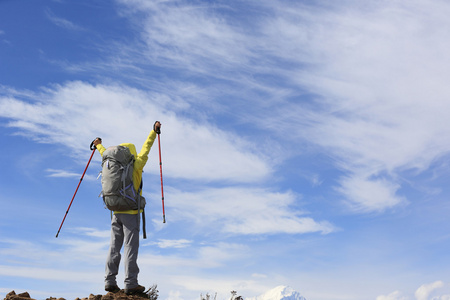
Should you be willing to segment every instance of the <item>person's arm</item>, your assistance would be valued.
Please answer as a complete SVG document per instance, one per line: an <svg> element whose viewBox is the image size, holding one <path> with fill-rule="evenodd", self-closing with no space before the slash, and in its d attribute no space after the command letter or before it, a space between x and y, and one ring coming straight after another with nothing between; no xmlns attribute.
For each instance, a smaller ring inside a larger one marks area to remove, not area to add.
<svg viewBox="0 0 450 300"><path fill-rule="evenodd" d="M103 154L103 152L107 149L101 144L102 140L99 138L97 138L94 142L94 144L96 148L99 152L102 156Z"/></svg>
<svg viewBox="0 0 450 300"><path fill-rule="evenodd" d="M148 160L148 155L153 144L157 134L160 134L161 123L158 121L156 121L153 127L153 129L148 136L142 147L140 152L136 160L136 167L140 169L143 169L145 165Z"/></svg>

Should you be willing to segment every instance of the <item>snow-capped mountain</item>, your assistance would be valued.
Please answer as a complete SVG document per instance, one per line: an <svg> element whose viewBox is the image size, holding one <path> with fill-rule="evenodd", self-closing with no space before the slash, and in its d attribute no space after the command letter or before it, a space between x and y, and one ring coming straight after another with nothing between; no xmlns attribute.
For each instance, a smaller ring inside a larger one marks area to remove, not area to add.
<svg viewBox="0 0 450 300"><path fill-rule="evenodd" d="M274 288L259 296L250 298L246 298L245 300L306 300L300 293L291 288L287 286L279 286L275 288Z"/></svg>

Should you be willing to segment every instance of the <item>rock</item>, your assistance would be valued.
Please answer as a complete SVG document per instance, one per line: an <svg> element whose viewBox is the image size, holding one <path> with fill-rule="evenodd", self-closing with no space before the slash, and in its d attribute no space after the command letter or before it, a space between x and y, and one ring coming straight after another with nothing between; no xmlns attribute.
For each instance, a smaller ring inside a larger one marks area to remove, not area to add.
<svg viewBox="0 0 450 300"><path fill-rule="evenodd" d="M17 295L15 292L16 291L11 291L11 292L7 294L4 300L36 300L31 298L28 292L21 293Z"/></svg>
<svg viewBox="0 0 450 300"><path fill-rule="evenodd" d="M110 292L106 293L108 294L102 296L101 300L114 300L114 294Z"/></svg>
<svg viewBox="0 0 450 300"><path fill-rule="evenodd" d="M81 298L77 298L74 300L157 300L158 296L158 290L156 290L156 284L150 289L148 294L142 293L131 295L126 295L123 289L116 293L109 292L105 295L96 295L90 294L89 297ZM32 298L28 292L25 292L18 294L14 291L9 292L3 300L37 300ZM50 297L45 300L65 300L67 299L61 298Z"/></svg>
<svg viewBox="0 0 450 300"><path fill-rule="evenodd" d="M88 298L88 300L101 300L102 296L103 295L96 295L90 294Z"/></svg>

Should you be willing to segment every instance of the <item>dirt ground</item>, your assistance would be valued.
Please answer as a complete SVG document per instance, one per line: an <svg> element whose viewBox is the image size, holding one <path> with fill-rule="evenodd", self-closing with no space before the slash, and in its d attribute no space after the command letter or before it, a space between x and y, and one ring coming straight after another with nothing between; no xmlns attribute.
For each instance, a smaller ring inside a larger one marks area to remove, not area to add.
<svg viewBox="0 0 450 300"><path fill-rule="evenodd" d="M87 297L83 298L77 298L74 300L157 300L158 296L158 292L155 287L155 289L151 290L147 293L143 293L132 295L126 295L124 291L122 290L116 293L109 292L104 295L94 295L92 294ZM11 291L11 292L7 294L4 300L37 300L33 298L28 292L24 292L16 295L15 291ZM45 300L67 300L63 298L58 298L50 297Z"/></svg>

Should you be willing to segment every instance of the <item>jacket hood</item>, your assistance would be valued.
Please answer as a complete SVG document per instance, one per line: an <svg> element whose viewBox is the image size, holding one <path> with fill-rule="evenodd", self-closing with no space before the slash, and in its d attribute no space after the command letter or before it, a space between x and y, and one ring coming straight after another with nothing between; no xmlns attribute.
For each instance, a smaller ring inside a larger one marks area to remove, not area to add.
<svg viewBox="0 0 450 300"><path fill-rule="evenodd" d="M124 146L128 148L129 148L129 149L131 153L134 157L135 159L137 158L137 154L136 149L134 144L130 143L123 143L119 145Z"/></svg>

